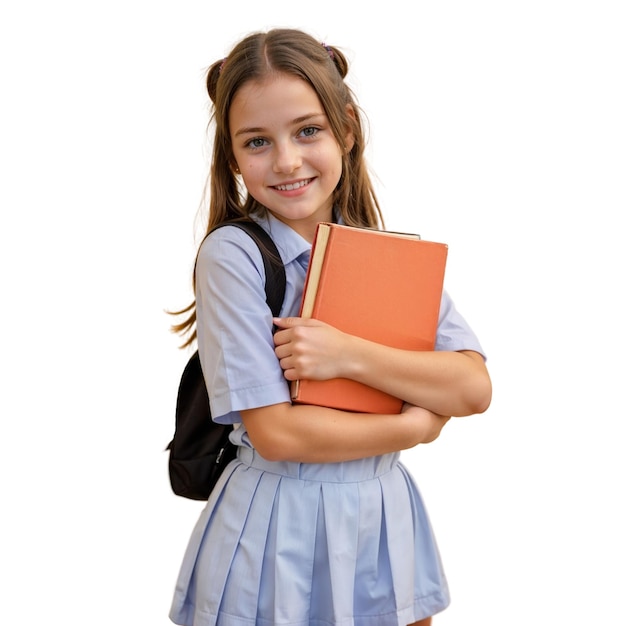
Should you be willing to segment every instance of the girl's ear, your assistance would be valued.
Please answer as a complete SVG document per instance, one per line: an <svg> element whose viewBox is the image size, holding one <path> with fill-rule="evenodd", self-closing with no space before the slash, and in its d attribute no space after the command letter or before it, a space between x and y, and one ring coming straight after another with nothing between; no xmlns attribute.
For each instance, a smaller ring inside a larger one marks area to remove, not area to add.
<svg viewBox="0 0 626 626"><path fill-rule="evenodd" d="M346 147L346 154L350 152L355 142L354 133L349 125L346 130L346 134L344 139ZM352 120L356 120L354 109L352 104L346 105L346 110L347 114Z"/></svg>

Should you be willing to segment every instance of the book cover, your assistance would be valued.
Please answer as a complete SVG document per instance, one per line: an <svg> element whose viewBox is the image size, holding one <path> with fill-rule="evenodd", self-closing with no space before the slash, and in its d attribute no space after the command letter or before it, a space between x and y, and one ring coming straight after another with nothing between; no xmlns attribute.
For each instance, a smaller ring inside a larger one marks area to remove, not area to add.
<svg viewBox="0 0 626 626"><path fill-rule="evenodd" d="M434 348L448 248L446 244L421 240L419 235L352 227L322 222L318 227L312 250L301 306L300 315L325 322L347 333L397 348L413 350L430 350ZM358 412L377 413L400 413L402 401L381 391L348 379L333 379L325 381L299 380L291 384L292 400L297 403L311 404Z"/></svg>

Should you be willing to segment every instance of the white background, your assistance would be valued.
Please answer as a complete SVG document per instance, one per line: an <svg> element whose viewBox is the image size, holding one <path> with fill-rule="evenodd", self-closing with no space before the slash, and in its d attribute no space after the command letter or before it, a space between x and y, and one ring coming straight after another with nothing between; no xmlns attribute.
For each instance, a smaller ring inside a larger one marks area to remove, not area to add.
<svg viewBox="0 0 626 626"><path fill-rule="evenodd" d="M2 493L0 564L3 624L164 626L183 549L202 504L174 497L169 489L164 448L171 437L177 380L189 353L179 351L163 309L185 306L191 296L190 275L197 238L194 223L207 167L205 69L245 34L273 26L301 27L326 42L342 47L352 62L350 82L371 123L369 158L389 227L449 243L447 288L484 343L494 384L493 404L486 414L452 421L437 442L403 454L424 492L454 594L452 606L435 620L438 626L498 626L574 624L625 625L624 400L624 257L621 228L626 203L625 24L619 1L528 1L349 2L318 0L314 3L112 0L105 2L4 2L0 11L0 198Z"/></svg>

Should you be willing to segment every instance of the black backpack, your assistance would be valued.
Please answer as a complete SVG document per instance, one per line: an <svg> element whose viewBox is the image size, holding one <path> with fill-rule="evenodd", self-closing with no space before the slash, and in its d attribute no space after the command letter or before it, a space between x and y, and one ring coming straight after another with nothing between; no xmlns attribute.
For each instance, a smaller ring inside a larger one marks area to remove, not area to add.
<svg viewBox="0 0 626 626"><path fill-rule="evenodd" d="M176 495L195 500L207 500L218 479L226 466L236 455L236 447L228 438L234 426L215 423L211 416L207 391L197 350L189 360L183 372L178 391L175 418L175 432L172 440L167 447L169 454L168 468L171 487ZM279 315L284 297L286 280L284 266L274 242L262 227L250 220L229 222L216 226L234 225L246 231L257 244L262 254L266 277L266 300L275 318Z"/></svg>

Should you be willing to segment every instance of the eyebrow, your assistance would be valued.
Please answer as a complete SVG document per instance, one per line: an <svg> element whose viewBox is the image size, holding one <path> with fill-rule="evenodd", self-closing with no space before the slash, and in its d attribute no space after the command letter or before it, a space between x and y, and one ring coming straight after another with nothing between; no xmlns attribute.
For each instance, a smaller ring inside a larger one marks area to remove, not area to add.
<svg viewBox="0 0 626 626"><path fill-rule="evenodd" d="M291 121L291 125L296 125L311 120L315 118L325 117L325 114L322 112L317 112L315 113L309 113L298 117ZM247 134L254 134L266 132L263 127L245 127L236 131L234 135L236 137Z"/></svg>

